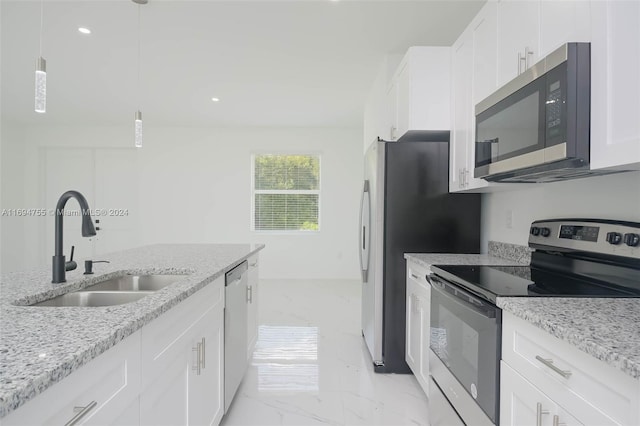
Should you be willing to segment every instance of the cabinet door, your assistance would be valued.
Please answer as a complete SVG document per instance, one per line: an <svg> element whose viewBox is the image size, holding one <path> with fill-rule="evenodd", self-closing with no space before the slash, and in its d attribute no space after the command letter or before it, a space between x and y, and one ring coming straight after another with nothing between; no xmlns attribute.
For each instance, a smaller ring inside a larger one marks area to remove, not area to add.
<svg viewBox="0 0 640 426"><path fill-rule="evenodd" d="M258 315L259 289L259 260L257 254L249 259L248 282L248 328L247 357L248 361L252 357L257 339L259 322Z"/></svg>
<svg viewBox="0 0 640 426"><path fill-rule="evenodd" d="M591 38L591 34L590 30L591 26L590 5L589 1L577 0L579 1L540 1L540 52L539 59L552 52L563 44L569 42L588 42Z"/></svg>
<svg viewBox="0 0 640 426"><path fill-rule="evenodd" d="M515 77L528 66L533 65L540 58L538 46L539 30L539 14L540 2L527 0L501 0L498 4L498 86L501 86ZM525 58L520 62L519 57Z"/></svg>
<svg viewBox="0 0 640 426"><path fill-rule="evenodd" d="M416 375L418 381L421 385L423 389L429 397L429 351L430 329L430 288L426 288L420 285L419 297L420 329L420 352L418 373Z"/></svg>
<svg viewBox="0 0 640 426"><path fill-rule="evenodd" d="M472 106L475 110L475 105L495 91L497 87L497 4L493 2L488 2L479 13L472 23L473 29L473 104Z"/></svg>
<svg viewBox="0 0 640 426"><path fill-rule="evenodd" d="M500 426L519 426L523 425L552 426L553 416L557 408L553 402L545 395L525 379L512 369L505 363L501 361L501 368L500 379L501 383L500 392Z"/></svg>
<svg viewBox="0 0 640 426"><path fill-rule="evenodd" d="M450 149L450 191L456 191L464 189L464 173L467 163L467 152L470 141L471 119L472 57L472 42L466 31L452 48L452 66L453 70L452 87L452 125Z"/></svg>
<svg viewBox="0 0 640 426"><path fill-rule="evenodd" d="M389 87L387 94L386 102L388 111L389 132L390 140L395 141L399 138L398 127L398 112L397 108L398 102L398 88L397 81L394 79Z"/></svg>
<svg viewBox="0 0 640 426"><path fill-rule="evenodd" d="M409 366L416 376L419 372L420 344L420 325L419 310L418 306L419 302L419 297L416 292L417 286L413 280L409 279L407 281L406 304L406 361Z"/></svg>
<svg viewBox="0 0 640 426"><path fill-rule="evenodd" d="M397 132L396 134L398 138L405 134L408 130L412 128L413 123L409 123L412 112L413 114L411 100L412 93L411 80L409 61L407 61L402 64L400 69L396 77L397 102L396 109L396 124ZM428 94L422 94L416 93L415 96L428 96Z"/></svg>
<svg viewBox="0 0 640 426"><path fill-rule="evenodd" d="M640 7L640 1L599 1L592 4L591 82L591 165L592 169L609 168L623 168L636 169L640 168L640 77Z"/></svg>
<svg viewBox="0 0 640 426"><path fill-rule="evenodd" d="M224 390L223 386L224 368L224 312L221 299L219 303L208 311L195 326L190 340L191 352L189 367L188 396L188 425L215 425L219 423L224 413Z"/></svg>
<svg viewBox="0 0 640 426"><path fill-rule="evenodd" d="M155 376L155 380L140 394L140 424L152 426L159 425L189 425L189 416L188 407L190 371L191 342L187 338L182 338L171 346L170 351L163 353L163 372Z"/></svg>
<svg viewBox="0 0 640 426"><path fill-rule="evenodd" d="M75 407L86 407L85 414L77 419L77 424L90 425L105 425L118 424L121 419L137 423L137 410L132 410L131 407L137 408L138 396L140 388L140 333L136 332L93 360L2 419L2 426L16 425L57 424L66 424L79 413Z"/></svg>

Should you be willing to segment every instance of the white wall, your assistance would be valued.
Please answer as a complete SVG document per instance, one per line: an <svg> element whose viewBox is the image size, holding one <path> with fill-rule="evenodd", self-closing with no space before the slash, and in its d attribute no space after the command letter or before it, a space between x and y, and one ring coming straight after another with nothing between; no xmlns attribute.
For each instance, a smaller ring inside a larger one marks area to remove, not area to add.
<svg viewBox="0 0 640 426"><path fill-rule="evenodd" d="M595 218L624 220L640 222L640 172L626 173L544 184L502 192L483 194L482 207L482 247L486 247L489 240L528 245L528 230L533 220L556 218ZM507 228L507 217L512 214L512 228Z"/></svg>
<svg viewBox="0 0 640 426"><path fill-rule="evenodd" d="M268 278L323 278L354 279L358 277L357 247L359 200L362 172L362 129L286 128L211 129L203 128L157 128L146 126L144 148L137 151L137 182L139 195L138 209L139 245L155 243L229 243L264 242L268 246L262 253L261 276ZM312 152L321 154L321 231L316 234L276 235L250 231L251 184L250 179L251 153L272 152ZM76 147L123 147L132 144L130 127L86 128L74 127L15 129L2 138L2 162L13 166L2 170L2 208L54 208L41 205L43 184L39 170L43 147L61 146ZM9 236L3 221L2 248L3 272L41 265L49 261L32 248L43 242L38 233L42 221L54 219L20 218L13 221L17 226Z"/></svg>

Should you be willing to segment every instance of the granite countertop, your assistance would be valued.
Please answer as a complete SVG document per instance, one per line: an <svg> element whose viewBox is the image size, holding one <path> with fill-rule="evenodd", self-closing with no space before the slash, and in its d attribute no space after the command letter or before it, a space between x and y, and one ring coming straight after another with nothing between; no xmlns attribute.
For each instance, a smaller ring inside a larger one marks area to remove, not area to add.
<svg viewBox="0 0 640 426"><path fill-rule="evenodd" d="M497 306L531 323L556 337L569 343L581 350L635 378L640 380L640 318L640 298L549 298L545 297L527 298L503 297L497 299Z"/></svg>
<svg viewBox="0 0 640 426"><path fill-rule="evenodd" d="M170 244L148 246L105 255L99 258L112 262L94 264L94 275L83 276L83 262L78 262L78 269L67 272L67 282L63 284L51 284L51 268L6 274L0 277L0 418L29 400L136 331L184 299L205 286L265 246L260 244L192 244L186 245ZM149 274L179 274L175 283L133 303L104 307L41 307L25 306L126 273Z"/></svg>
<svg viewBox="0 0 640 426"><path fill-rule="evenodd" d="M522 266L524 263L487 254L450 254L428 253L405 253L405 259L411 260L425 267L430 267L434 265L479 265L512 266Z"/></svg>

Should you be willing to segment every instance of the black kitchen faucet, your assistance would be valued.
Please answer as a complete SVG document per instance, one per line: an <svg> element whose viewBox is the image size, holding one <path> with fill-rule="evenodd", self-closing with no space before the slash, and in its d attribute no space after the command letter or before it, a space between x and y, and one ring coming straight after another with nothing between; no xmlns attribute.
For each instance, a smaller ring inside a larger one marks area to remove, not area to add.
<svg viewBox="0 0 640 426"><path fill-rule="evenodd" d="M63 226L64 208L67 202L71 198L75 198L80 205L82 218L82 224L81 228L83 237L95 236L96 232L93 222L91 218L88 203L84 196L77 191L71 190L62 194L57 203L55 214L55 253L53 257L52 271L53 275L52 279L52 283L61 283L66 282L66 271L69 265L69 270L74 269L74 261L66 262L63 253Z"/></svg>

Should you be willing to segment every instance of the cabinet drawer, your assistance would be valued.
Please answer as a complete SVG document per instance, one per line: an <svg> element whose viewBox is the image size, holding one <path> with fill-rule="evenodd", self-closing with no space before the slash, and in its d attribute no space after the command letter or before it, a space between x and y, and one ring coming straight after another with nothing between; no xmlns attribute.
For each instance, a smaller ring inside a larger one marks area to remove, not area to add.
<svg viewBox="0 0 640 426"><path fill-rule="evenodd" d="M409 260L407 260L407 271L406 273L407 279L411 279L422 286L426 288L430 289L430 286L426 278L427 275L431 272L430 269Z"/></svg>
<svg viewBox="0 0 640 426"><path fill-rule="evenodd" d="M142 385L143 389L150 384L154 378L161 374L164 369L172 362L174 350L182 351L183 341L191 327L211 308L218 305L224 306L224 276L222 276L190 296L185 300L166 312L146 326L141 331Z"/></svg>
<svg viewBox="0 0 640 426"><path fill-rule="evenodd" d="M624 424L638 424L638 401L640 401L640 383L631 377L523 320L504 311L503 318L503 339L502 356L503 360L557 403L573 414L582 422L589 424L607 425Z"/></svg>
<svg viewBox="0 0 640 426"><path fill-rule="evenodd" d="M137 400L140 387L139 375L140 371L140 333L138 332L130 336L73 373L6 417L1 422L3 426L15 425L56 424L67 424L76 414L75 407L87 407L85 415L80 418L77 424L116 424ZM95 402L93 409L89 406Z"/></svg>

